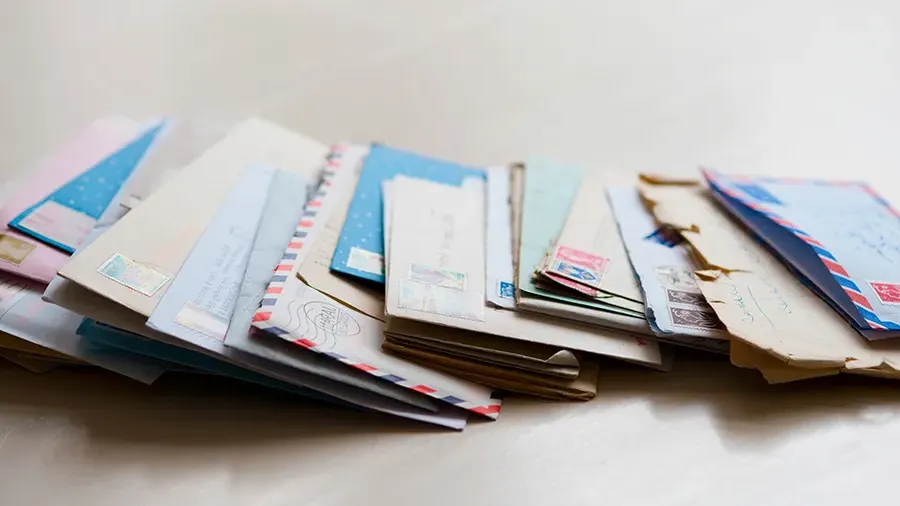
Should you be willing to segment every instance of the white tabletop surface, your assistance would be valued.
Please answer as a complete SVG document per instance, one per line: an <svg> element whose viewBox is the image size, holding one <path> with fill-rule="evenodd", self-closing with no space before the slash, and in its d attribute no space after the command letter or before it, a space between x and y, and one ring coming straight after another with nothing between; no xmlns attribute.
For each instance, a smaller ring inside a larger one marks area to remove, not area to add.
<svg viewBox="0 0 900 506"><path fill-rule="evenodd" d="M102 114L123 113L140 119L168 113L229 121L257 113L322 140L375 140L465 162L486 164L544 155L602 170L688 171L701 163L732 171L871 179L886 193L900 186L900 2L885 0L629 0L380 0L6 0L0 4L0 162L5 177L24 172L30 162ZM849 377L769 388L754 374L714 361L685 357L669 375L627 366L608 366L601 375L598 397L585 405L510 399L497 423L474 423L463 433L452 433L372 414L361 414L227 382L188 376L165 378L151 388L93 370L32 375L8 365L0 365L0 505L23 505L501 505L782 505L896 502L895 452L900 450L900 384Z"/></svg>

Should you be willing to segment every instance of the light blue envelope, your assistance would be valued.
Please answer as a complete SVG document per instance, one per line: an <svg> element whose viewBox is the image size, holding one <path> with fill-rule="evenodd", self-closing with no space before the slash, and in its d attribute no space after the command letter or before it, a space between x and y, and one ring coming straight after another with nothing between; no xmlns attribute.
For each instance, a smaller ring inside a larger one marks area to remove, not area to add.
<svg viewBox="0 0 900 506"><path fill-rule="evenodd" d="M315 391L280 381L228 363L198 352L170 345L153 340L85 318L78 329L78 334L84 337L94 346L123 350L208 373L224 376L295 394L345 405L347 404Z"/></svg>
<svg viewBox="0 0 900 506"><path fill-rule="evenodd" d="M733 176L707 171L706 176L718 201L750 229L798 276L842 315L865 337L870 340L900 337L900 215L864 184Z"/></svg>
<svg viewBox="0 0 900 506"><path fill-rule="evenodd" d="M25 210L10 221L8 227L69 253L73 253L78 246L75 237L85 237L71 229L76 228L89 231L107 208L115 195L134 171L156 140L166 122L161 122L143 133L129 144L62 186L46 197Z"/></svg>
<svg viewBox="0 0 900 506"><path fill-rule="evenodd" d="M437 411L437 403L429 398L389 382L376 380L367 373L347 367L328 358L287 342L282 339L251 328L252 317L259 308L276 266L283 260L295 260L291 257L285 258L285 251L304 213L305 202L296 197L305 191L305 178L297 174L278 171L275 175L252 247L237 297L237 301L225 338L225 345L261 358L273 361L295 369L312 373L432 411Z"/></svg>
<svg viewBox="0 0 900 506"><path fill-rule="evenodd" d="M729 353L730 345L727 334L712 309L705 301L693 278L694 265L689 253L680 243L681 239L677 232L672 234L658 228L651 213L645 207L636 187L609 187L607 192L629 259L638 279L644 298L646 315L651 328L660 339L677 344L719 353ZM679 312L704 316L688 322L676 322ZM686 291L689 296L682 300L677 297Z"/></svg>
<svg viewBox="0 0 900 506"><path fill-rule="evenodd" d="M383 210L382 183L399 175L403 175L451 185L460 186L467 177L485 178L484 170L465 166L383 146L373 145L364 163L331 264L331 270L361 279L383 284L385 280L383 264L384 250L382 209Z"/></svg>

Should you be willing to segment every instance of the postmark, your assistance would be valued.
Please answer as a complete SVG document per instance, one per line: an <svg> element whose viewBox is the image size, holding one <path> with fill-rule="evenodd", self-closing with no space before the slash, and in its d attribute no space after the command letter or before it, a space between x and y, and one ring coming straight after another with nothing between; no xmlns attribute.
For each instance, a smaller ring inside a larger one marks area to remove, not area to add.
<svg viewBox="0 0 900 506"><path fill-rule="evenodd" d="M0 234L0 260L8 262L17 265L21 265L30 254L36 249L36 245L21 239L5 234Z"/></svg>
<svg viewBox="0 0 900 506"><path fill-rule="evenodd" d="M419 281L434 286L439 286L459 290L466 290L466 285L467 277L465 273L430 267L418 264L411 264L408 278L412 280Z"/></svg>
<svg viewBox="0 0 900 506"><path fill-rule="evenodd" d="M304 305L304 313L307 319L313 326L337 337L347 337L359 334L361 330L360 324L357 321L346 309L342 308L337 305L323 302L309 302Z"/></svg>
<svg viewBox="0 0 900 506"><path fill-rule="evenodd" d="M484 321L484 306L483 293L470 292L432 285L409 279L402 279L400 283L400 287L398 304L400 308L473 321Z"/></svg>
<svg viewBox="0 0 900 506"><path fill-rule="evenodd" d="M380 275L384 275L384 256L358 247L351 247L350 253L347 262L347 267L371 274Z"/></svg>
<svg viewBox="0 0 900 506"><path fill-rule="evenodd" d="M169 281L170 277L149 266L134 261L118 253L115 253L98 268L97 272L111 280L146 296L152 296Z"/></svg>
<svg viewBox="0 0 900 506"><path fill-rule="evenodd" d="M692 271L683 267L672 265L664 265L655 268L657 279L664 287L680 290L697 291L699 289Z"/></svg>
<svg viewBox="0 0 900 506"><path fill-rule="evenodd" d="M893 283L868 281L868 283L882 304L891 305L900 305L900 283Z"/></svg>
<svg viewBox="0 0 900 506"><path fill-rule="evenodd" d="M673 325L677 326L702 329L705 330L725 330L724 326L713 311L681 308L669 307L669 312Z"/></svg>
<svg viewBox="0 0 900 506"><path fill-rule="evenodd" d="M599 289L603 277L609 265L610 259L565 246L557 246L551 251L549 265L547 271L570 280Z"/></svg>

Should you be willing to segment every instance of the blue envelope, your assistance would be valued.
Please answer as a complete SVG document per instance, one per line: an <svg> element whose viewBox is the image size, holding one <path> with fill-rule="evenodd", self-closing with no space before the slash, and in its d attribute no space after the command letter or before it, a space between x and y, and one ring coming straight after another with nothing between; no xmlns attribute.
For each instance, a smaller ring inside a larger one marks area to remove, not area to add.
<svg viewBox="0 0 900 506"><path fill-rule="evenodd" d="M100 348L109 348L123 350L166 362L176 364L202 372L224 376L296 394L346 405L348 404L310 389L279 381L263 375L214 358L202 353L162 343L89 319L85 318L76 333L82 336L93 346Z"/></svg>
<svg viewBox="0 0 900 506"><path fill-rule="evenodd" d="M444 184L460 186L465 178L474 177L484 179L486 171L374 144L365 160L332 261L331 270L340 273L381 284L385 283L383 260L384 255L382 183L399 175L428 180Z"/></svg>
<svg viewBox="0 0 900 506"><path fill-rule="evenodd" d="M841 314L868 340L900 337L900 214L865 184L823 181L731 176L712 171L704 171L717 200L756 235L782 262Z"/></svg>
<svg viewBox="0 0 900 506"><path fill-rule="evenodd" d="M165 123L161 122L143 133L130 143L59 188L9 221L9 227L49 245L71 254L87 236L119 190L128 179L156 140Z"/></svg>

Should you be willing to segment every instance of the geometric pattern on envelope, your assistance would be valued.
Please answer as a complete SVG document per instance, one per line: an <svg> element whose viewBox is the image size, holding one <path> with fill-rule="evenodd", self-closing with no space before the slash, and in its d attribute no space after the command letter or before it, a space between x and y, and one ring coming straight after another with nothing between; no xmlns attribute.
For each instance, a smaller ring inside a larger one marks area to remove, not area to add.
<svg viewBox="0 0 900 506"><path fill-rule="evenodd" d="M838 260L818 241L795 224L785 219L765 205L747 199L746 196L757 197L749 194L744 196L731 189L712 172L707 170L702 170L704 177L720 191L765 216L789 231L812 248L830 273L853 303L870 328L877 330L900 330L900 323L879 318L876 314L872 305ZM858 187L888 209L891 214L900 218L900 211L891 207L889 203L866 184L861 182L839 182L809 179L785 178L773 178L754 178L756 182L814 184L836 186L853 186ZM728 175L730 179L740 182L752 182L743 176Z"/></svg>
<svg viewBox="0 0 900 506"><path fill-rule="evenodd" d="M259 308L253 316L253 326L280 338L291 333L271 323L270 319L272 314L267 308L274 305L281 294L286 281L293 273L299 253L306 243L306 239L317 218L317 210L321 205L321 200L327 197L335 175L341 170L352 170L352 167L344 167L343 158L346 146L341 143L332 147L326 159L326 169L323 173L322 182L310 201L306 204L302 220L298 226L290 243L275 270ZM291 342L305 348L324 355L389 382L493 419L498 419L502 400L494 399L487 405L473 403L425 385L410 381L367 364L352 359L341 354L325 350L319 344L307 339L299 339Z"/></svg>

